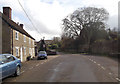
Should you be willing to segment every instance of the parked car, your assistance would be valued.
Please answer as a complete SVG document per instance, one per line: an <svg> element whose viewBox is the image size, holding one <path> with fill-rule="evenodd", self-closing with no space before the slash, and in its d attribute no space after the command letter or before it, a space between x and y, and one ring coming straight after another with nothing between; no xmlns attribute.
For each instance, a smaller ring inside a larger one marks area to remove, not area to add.
<svg viewBox="0 0 120 84"><path fill-rule="evenodd" d="M0 54L0 74L3 76L0 76L0 79L2 79L12 75L17 76L19 76L20 75L21 63L20 59L19 59L14 56L10 54Z"/></svg>
<svg viewBox="0 0 120 84"><path fill-rule="evenodd" d="M38 58L38 60L42 58L45 59L47 59L47 55L46 51L39 51L38 54L37 60Z"/></svg>
<svg viewBox="0 0 120 84"><path fill-rule="evenodd" d="M54 50L47 50L47 55L56 55L58 53Z"/></svg>

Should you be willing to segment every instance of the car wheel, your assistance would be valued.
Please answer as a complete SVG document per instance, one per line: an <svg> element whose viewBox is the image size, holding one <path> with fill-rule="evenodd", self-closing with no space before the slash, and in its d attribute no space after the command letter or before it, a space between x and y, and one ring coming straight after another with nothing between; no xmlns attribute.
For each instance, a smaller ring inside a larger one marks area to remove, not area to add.
<svg viewBox="0 0 120 84"><path fill-rule="evenodd" d="M14 75L17 76L19 76L21 72L19 65L16 70Z"/></svg>

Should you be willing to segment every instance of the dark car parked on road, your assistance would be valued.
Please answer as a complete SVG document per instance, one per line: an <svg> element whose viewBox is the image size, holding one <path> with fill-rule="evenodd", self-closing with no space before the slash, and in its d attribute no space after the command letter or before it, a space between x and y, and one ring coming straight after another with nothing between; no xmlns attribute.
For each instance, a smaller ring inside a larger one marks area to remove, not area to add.
<svg viewBox="0 0 120 84"><path fill-rule="evenodd" d="M0 79L2 79L12 75L17 76L19 76L20 75L21 63L20 59L19 59L14 56L10 54L0 54L0 74L3 76L0 76Z"/></svg>
<svg viewBox="0 0 120 84"><path fill-rule="evenodd" d="M52 50L47 50L47 55L56 55L58 53L56 51Z"/></svg>
<svg viewBox="0 0 120 84"><path fill-rule="evenodd" d="M37 60L38 58L38 60L43 58L46 59L47 59L47 55L46 51L39 51L38 54Z"/></svg>

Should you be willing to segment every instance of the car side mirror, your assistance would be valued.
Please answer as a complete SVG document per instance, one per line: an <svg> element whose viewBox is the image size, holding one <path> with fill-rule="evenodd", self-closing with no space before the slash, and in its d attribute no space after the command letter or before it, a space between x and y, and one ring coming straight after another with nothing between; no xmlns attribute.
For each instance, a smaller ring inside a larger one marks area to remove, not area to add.
<svg viewBox="0 0 120 84"><path fill-rule="evenodd" d="M1 64L4 64L4 62L1 62Z"/></svg>

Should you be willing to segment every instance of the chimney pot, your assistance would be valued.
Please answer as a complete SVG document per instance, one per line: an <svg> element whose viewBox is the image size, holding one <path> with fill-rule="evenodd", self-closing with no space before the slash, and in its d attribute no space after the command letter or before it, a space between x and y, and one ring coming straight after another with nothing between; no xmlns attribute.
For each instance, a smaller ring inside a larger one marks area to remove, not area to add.
<svg viewBox="0 0 120 84"><path fill-rule="evenodd" d="M20 27L23 28L23 24L20 24Z"/></svg>
<svg viewBox="0 0 120 84"><path fill-rule="evenodd" d="M6 15L10 20L11 18L11 13L12 9L9 7L3 7L3 14Z"/></svg>

